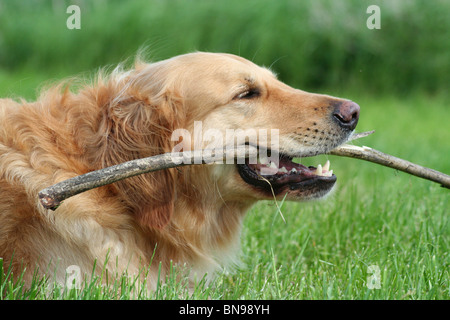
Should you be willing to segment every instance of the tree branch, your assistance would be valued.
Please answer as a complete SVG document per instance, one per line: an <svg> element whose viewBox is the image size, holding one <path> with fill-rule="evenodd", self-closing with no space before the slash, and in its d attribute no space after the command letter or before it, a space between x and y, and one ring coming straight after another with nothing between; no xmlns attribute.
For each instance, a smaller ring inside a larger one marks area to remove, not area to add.
<svg viewBox="0 0 450 320"><path fill-rule="evenodd" d="M246 157L257 156L257 148L250 146L240 146L236 148L226 148L223 150L203 150L169 153L163 154L151 157L133 160L109 167L91 172L62 181L40 191L38 195L40 201L44 208L54 210L66 199L80 193L138 175L155 171L171 168L194 164L206 164L218 161L223 161L229 159L241 159L241 164Z"/></svg>
<svg viewBox="0 0 450 320"><path fill-rule="evenodd" d="M385 166L405 172L409 174L441 184L441 187L450 188L450 176L435 170L424 167L410 162L384 153L366 146L361 147L345 144L335 149L330 152L331 155L342 156L364 160L379 164Z"/></svg>
<svg viewBox="0 0 450 320"><path fill-rule="evenodd" d="M250 146L240 146L233 149L227 148L223 150L203 150L161 154L156 156L140 159L130 161L99 170L87 173L58 183L39 192L39 199L44 208L54 210L61 204L63 200L88 190L109 184L138 175L159 170L194 164L203 164L232 159L236 159L242 163L244 158L249 157L256 157L257 153L257 148ZM399 170L426 179L439 183L444 187L450 188L450 176L442 173L381 152L365 146L361 147L345 144L328 153L332 155L361 159L379 164ZM373 133L375 131L370 131L353 135L349 141L365 137Z"/></svg>

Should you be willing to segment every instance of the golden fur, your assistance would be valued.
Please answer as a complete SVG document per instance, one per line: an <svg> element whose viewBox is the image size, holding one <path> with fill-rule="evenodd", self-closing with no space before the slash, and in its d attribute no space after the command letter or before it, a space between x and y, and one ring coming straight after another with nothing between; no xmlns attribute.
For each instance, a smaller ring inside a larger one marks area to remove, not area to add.
<svg viewBox="0 0 450 320"><path fill-rule="evenodd" d="M134 159L170 152L177 142L171 141L171 133L179 127L192 132L195 121L202 121L203 129L214 128L223 132L227 129L251 128L280 129L280 150L298 156L323 153L346 141L351 131L343 131L331 118L335 105L346 100L296 90L278 81L273 73L242 58L227 54L193 53L150 64L137 62L134 69L125 71L118 68L108 75L99 75L95 83L78 85L76 91L69 80L46 91L34 102L0 100L0 255L7 267L12 259L12 269L16 277L26 265L25 280L29 282L34 271L55 275L57 281L64 282L66 268L71 265L78 265L83 273L90 275L94 261L101 267L104 263L110 272L119 274L125 270L130 274L136 273L151 262L149 286L154 287L160 261L163 273L168 271L171 262L186 264L198 273L208 272L231 259L238 244L243 215L258 199L270 199L271 195L252 187L242 180L233 164L198 165L160 171L135 177L86 192L68 199L55 211L46 210L39 204L37 196L39 191L57 182L95 170ZM260 96L255 99L235 99L241 90L250 86L259 86ZM288 193L288 199L297 200L319 197L295 191Z"/></svg>

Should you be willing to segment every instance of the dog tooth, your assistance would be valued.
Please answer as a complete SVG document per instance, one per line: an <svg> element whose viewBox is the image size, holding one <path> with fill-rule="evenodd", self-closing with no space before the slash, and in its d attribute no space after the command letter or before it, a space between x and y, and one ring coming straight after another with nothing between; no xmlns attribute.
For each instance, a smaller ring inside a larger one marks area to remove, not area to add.
<svg viewBox="0 0 450 320"><path fill-rule="evenodd" d="M287 169L283 166L283 167L279 169L279 172L288 173Z"/></svg>
<svg viewBox="0 0 450 320"><path fill-rule="evenodd" d="M278 169L278 167L276 163L275 162L271 162L269 167L274 169Z"/></svg>
<svg viewBox="0 0 450 320"><path fill-rule="evenodd" d="M316 171L316 175L322 176L323 172L322 171L322 166L320 163L317 167Z"/></svg>
<svg viewBox="0 0 450 320"><path fill-rule="evenodd" d="M330 166L330 162L331 161L327 160L323 167L323 171L325 172L329 171Z"/></svg>
<svg viewBox="0 0 450 320"><path fill-rule="evenodd" d="M268 158L266 157L259 157L259 163L266 165L269 164Z"/></svg>
<svg viewBox="0 0 450 320"><path fill-rule="evenodd" d="M292 173L296 173L298 171L294 168L293 168L289 171Z"/></svg>

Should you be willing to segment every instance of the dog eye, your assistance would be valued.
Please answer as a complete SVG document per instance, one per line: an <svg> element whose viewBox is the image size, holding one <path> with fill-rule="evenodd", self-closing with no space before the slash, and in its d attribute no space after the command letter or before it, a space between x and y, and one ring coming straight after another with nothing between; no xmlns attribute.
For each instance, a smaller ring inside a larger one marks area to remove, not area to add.
<svg viewBox="0 0 450 320"><path fill-rule="evenodd" d="M255 98L260 96L260 91L257 89L249 89L239 94L234 98L237 99L250 99Z"/></svg>

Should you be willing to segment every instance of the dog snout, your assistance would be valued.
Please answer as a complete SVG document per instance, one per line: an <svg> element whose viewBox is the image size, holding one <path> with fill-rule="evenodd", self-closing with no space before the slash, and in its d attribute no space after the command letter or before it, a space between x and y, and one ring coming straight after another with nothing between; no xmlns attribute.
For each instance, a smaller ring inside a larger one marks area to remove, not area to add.
<svg viewBox="0 0 450 320"><path fill-rule="evenodd" d="M360 111L359 105L351 101L346 101L337 105L334 110L333 117L338 124L342 127L349 130L354 130L358 122Z"/></svg>

